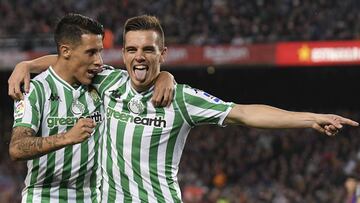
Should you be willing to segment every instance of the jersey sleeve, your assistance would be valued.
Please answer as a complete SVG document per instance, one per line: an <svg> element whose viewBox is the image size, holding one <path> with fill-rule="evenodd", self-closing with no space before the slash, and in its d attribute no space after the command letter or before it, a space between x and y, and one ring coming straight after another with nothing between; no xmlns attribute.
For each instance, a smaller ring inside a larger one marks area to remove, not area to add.
<svg viewBox="0 0 360 203"><path fill-rule="evenodd" d="M128 74L127 71L120 69L116 69L111 66L106 66L108 65L104 66L104 70L100 73L97 74L93 79L92 84L99 93L100 95L100 97L102 97L105 90L112 85L120 80L125 80Z"/></svg>
<svg viewBox="0 0 360 203"><path fill-rule="evenodd" d="M14 123L13 127L21 126L24 127L28 127L32 129L37 133L40 125L41 117L42 113L41 112L42 103L44 102L44 99L41 94L41 87L39 83L34 81L33 80L30 84L30 89L28 94L24 94L24 98L23 100L19 100L14 102Z"/></svg>
<svg viewBox="0 0 360 203"><path fill-rule="evenodd" d="M186 120L190 125L194 126L202 124L216 124L222 126L224 121L226 117L230 111L235 105L234 103L230 102L225 102L220 99L209 94L201 90L191 87L187 85L179 85L176 87L181 89L176 93L181 95L176 95L176 100L181 100L177 103L179 104L183 103L182 111Z"/></svg>

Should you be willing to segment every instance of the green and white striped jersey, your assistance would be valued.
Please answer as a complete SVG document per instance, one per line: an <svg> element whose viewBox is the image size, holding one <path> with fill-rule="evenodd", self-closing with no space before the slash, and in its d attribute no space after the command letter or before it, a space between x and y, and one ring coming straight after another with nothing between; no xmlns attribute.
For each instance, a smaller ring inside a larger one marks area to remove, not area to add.
<svg viewBox="0 0 360 203"><path fill-rule="evenodd" d="M100 202L101 167L99 167L101 139L103 115L103 111L102 102L97 92L93 87L87 86L72 87L58 76L51 67L36 77L31 81L30 92L24 96L24 100L15 102L14 119L14 127L20 126L32 128L37 134L35 135L43 137L49 136L67 131L72 128L79 118L86 117L92 118L97 124L93 134L88 140L78 144L67 146L63 148L34 159L27 161L28 172L25 181L25 187L22 194L22 202L52 202Z"/></svg>
<svg viewBox="0 0 360 203"><path fill-rule="evenodd" d="M131 87L131 83L127 73L119 70L113 71L105 70L95 79L97 88L104 102L105 114L105 132L102 151L103 182L102 189L102 202L181 202L181 194L177 179L178 167L187 136L191 128L200 124L215 124L222 125L225 118L233 106L233 103L227 103L200 90L194 89L186 85L176 85L174 100L170 107L160 108L154 108L151 102L153 87L146 92L138 93Z"/></svg>

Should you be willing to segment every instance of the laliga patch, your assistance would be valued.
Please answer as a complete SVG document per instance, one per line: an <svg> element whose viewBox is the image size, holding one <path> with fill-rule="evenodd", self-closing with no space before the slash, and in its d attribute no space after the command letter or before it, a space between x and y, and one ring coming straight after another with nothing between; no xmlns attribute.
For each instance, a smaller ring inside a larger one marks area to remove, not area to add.
<svg viewBox="0 0 360 203"><path fill-rule="evenodd" d="M198 95L207 100L209 100L216 103L222 102L223 101L218 98L209 94L209 93L202 91L204 90L198 90L200 89L193 88L193 89L197 95Z"/></svg>
<svg viewBox="0 0 360 203"><path fill-rule="evenodd" d="M15 120L18 119L22 118L24 116L25 108L25 104L24 100L19 100L21 101L16 101L15 104L14 116Z"/></svg>

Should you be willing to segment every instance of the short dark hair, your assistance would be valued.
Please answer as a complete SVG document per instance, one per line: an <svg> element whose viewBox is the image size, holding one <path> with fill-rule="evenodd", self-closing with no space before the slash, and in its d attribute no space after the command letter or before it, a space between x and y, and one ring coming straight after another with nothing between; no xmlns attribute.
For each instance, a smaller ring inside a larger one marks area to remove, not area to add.
<svg viewBox="0 0 360 203"><path fill-rule="evenodd" d="M140 15L142 16L138 16L131 18L129 18L125 23L123 35L123 44L125 47L125 36L127 32L132 31L145 31L150 30L155 31L158 33L159 37L159 43L161 50L165 45L165 39L163 30L161 25L160 22L157 17L153 16L145 15Z"/></svg>
<svg viewBox="0 0 360 203"><path fill-rule="evenodd" d="M59 49L60 45L64 43L70 43L74 45L78 45L81 41L81 35L86 34L91 34L100 35L104 36L104 29L102 25L94 19L84 16L80 14L69 13L62 18L60 20L57 24L55 30L54 38L58 49Z"/></svg>

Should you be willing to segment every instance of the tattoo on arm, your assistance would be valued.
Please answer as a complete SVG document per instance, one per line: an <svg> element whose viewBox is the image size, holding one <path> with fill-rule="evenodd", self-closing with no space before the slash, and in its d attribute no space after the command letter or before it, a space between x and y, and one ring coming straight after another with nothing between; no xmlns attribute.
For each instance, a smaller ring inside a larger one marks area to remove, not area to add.
<svg viewBox="0 0 360 203"><path fill-rule="evenodd" d="M15 153L17 157L22 157L18 159L24 159L22 160L38 157L47 153L54 151L63 147L62 142L61 142L64 138L64 133L46 137L36 137L33 129L26 127L15 127L12 133L12 137L10 143L10 149Z"/></svg>

